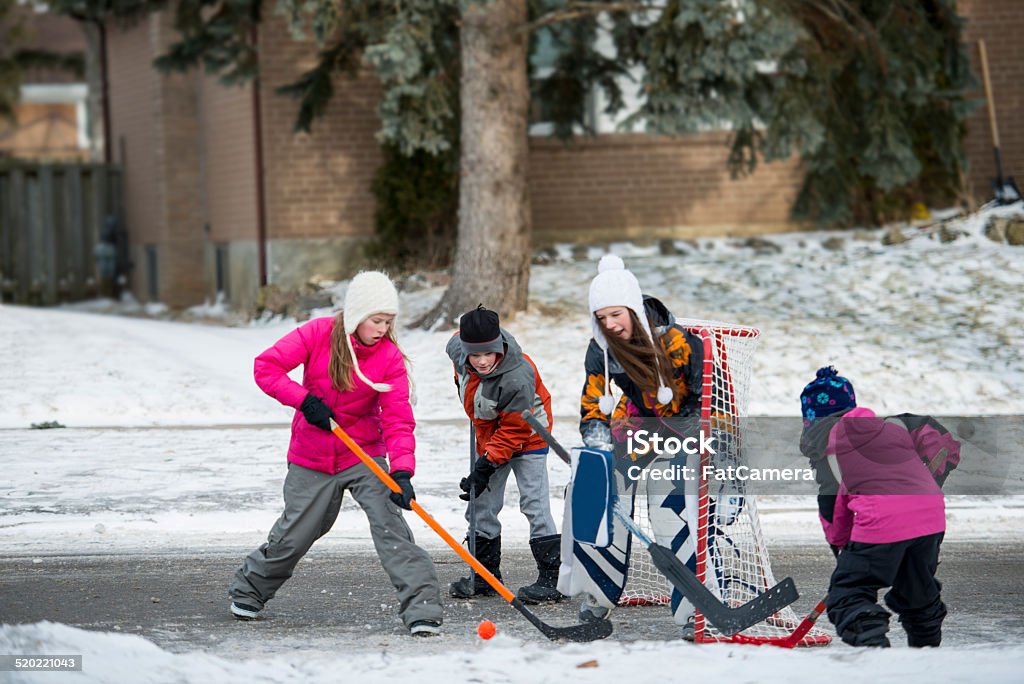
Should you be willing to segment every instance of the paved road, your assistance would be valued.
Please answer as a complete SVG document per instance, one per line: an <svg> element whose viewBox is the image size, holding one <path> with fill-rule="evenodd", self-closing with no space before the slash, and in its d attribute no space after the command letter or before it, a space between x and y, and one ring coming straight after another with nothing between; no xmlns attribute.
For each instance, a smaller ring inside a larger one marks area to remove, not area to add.
<svg viewBox="0 0 1024 684"><path fill-rule="evenodd" d="M87 629L139 634L172 652L203 651L232 657L260 655L303 649L403 651L423 642L408 638L395 615L394 595L374 555L363 553L318 553L315 548L267 609L264 620L254 623L239 623L228 615L225 586L245 551L234 554L123 556L69 556L0 559L0 622L25 624L47 619ZM1024 549L992 544L949 544L944 545L940 574L951 613L947 621L946 644L1018 643L1024 632L1024 594L1020 568L1024 567ZM478 621L485 617L496 621L501 632L534 641L541 635L498 598L470 602L446 601L446 636L431 641L433 648L464 648ZM826 585L832 557L823 546L773 548L773 563L777 577L793 576L803 595L794 607L803 615ZM632 608L615 611L616 640L675 639L675 630L665 608ZM506 551L505 575L512 588L531 581L532 561L523 550ZM555 625L575 622L575 602L537 609L538 614ZM445 585L463 573L463 566L450 553L434 552L441 580ZM894 622L894 641L902 641L898 625Z"/></svg>

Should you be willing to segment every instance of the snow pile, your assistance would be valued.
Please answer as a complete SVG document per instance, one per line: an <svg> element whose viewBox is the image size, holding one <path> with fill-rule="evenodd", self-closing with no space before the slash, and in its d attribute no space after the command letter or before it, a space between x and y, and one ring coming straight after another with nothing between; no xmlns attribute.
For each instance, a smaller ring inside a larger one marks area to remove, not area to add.
<svg viewBox="0 0 1024 684"><path fill-rule="evenodd" d="M47 622L29 625L0 627L0 652L18 654L81 654L83 666L82 673L14 673L6 681L14 683L68 681L110 684L151 684L206 681L220 684L333 683L343 680L371 684L392 684L413 678L425 682L637 682L668 682L677 680L682 666L688 679L699 681L754 681L764 684L820 684L823 678L835 681L869 681L880 684L920 681L983 681L987 684L1018 683L1024 663L1024 649L1000 647L923 649L856 650L840 645L824 649L790 650L736 646L696 646L683 642L599 642L588 644L554 645L522 641L500 635L487 643L471 637L457 650L430 654L379 652L285 656L231 660L203 653L171 654L139 636L90 632Z"/></svg>

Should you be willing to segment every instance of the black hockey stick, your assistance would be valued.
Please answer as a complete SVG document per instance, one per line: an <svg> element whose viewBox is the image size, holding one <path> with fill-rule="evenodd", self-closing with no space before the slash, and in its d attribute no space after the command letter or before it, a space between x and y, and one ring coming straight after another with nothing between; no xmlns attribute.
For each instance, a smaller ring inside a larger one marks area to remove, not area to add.
<svg viewBox="0 0 1024 684"><path fill-rule="evenodd" d="M617 504L612 511L624 525L648 550L656 567L689 602L706 617L708 621L726 636L730 636L763 621L797 600L799 596L793 578L787 578L745 604L731 608L724 605L670 549L654 542L638 526ZM524 411L522 417L538 435L542 437L563 461L569 462L569 455L545 427L528 411Z"/></svg>
<svg viewBox="0 0 1024 684"><path fill-rule="evenodd" d="M726 636L731 636L769 618L798 599L799 595L792 578L787 578L744 604L731 608L724 605L670 549L654 542L639 527L617 504L613 510L617 518L648 550L656 567L691 604L704 615L707 620Z"/></svg>
<svg viewBox="0 0 1024 684"><path fill-rule="evenodd" d="M565 627L554 627L544 622L531 611L505 586L472 555L443 527L413 499L410 503L411 509L436 533L480 576L503 598L549 639L579 642L587 642L609 637L614 629L610 620L602 620ZM401 492L401 488L388 473L369 457L365 451L331 418L332 432L393 492Z"/></svg>

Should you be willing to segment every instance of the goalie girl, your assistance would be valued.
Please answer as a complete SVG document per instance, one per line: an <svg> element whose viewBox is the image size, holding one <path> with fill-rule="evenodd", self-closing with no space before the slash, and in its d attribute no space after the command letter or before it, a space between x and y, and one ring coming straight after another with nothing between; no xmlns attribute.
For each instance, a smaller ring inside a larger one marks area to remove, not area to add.
<svg viewBox="0 0 1024 684"><path fill-rule="evenodd" d="M623 474L631 465L643 465L625 447L629 431L647 417L664 426L668 420L672 430L686 436L696 436L699 428L703 354L702 340L679 325L661 301L642 294L636 278L616 255L605 255L588 291L593 333L585 359L586 380L581 399L581 432L585 446L615 452L617 482L621 504L631 513L636 503L637 482ZM582 621L604 619L620 598L626 585L632 539L627 530L616 520L609 548L598 548L573 542L570 534L563 534L562 559L558 589L569 596L584 594L579 614ZM692 571L696 564L696 496L684 491L684 482L678 480L670 489L655 494L648 490L647 504L653 532L658 542L672 549ZM694 610L678 591L673 591L671 606L675 622L683 628L683 635L692 634ZM571 490L568 495L563 531L571 526ZM614 383L623 393L616 403L611 395L610 383ZM675 459L686 459L682 451Z"/></svg>

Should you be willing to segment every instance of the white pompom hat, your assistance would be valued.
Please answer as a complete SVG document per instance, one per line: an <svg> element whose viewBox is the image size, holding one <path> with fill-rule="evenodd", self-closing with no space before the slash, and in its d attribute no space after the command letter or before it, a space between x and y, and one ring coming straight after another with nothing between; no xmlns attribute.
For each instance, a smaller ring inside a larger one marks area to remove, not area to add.
<svg viewBox="0 0 1024 684"><path fill-rule="evenodd" d="M353 362L353 370L359 378L378 392L388 392L393 388L389 384L372 382L362 373L352 344L351 337L361 323L374 314L391 314L397 316L399 312L399 303L397 291L390 278L384 273L377 271L365 271L357 274L352 280L347 289L343 307L346 339Z"/></svg>
<svg viewBox="0 0 1024 684"><path fill-rule="evenodd" d="M605 376L605 393L599 401L599 408L605 415L610 415L614 409L614 400L610 392L608 362L608 344L604 330L595 315L598 310L608 307L624 307L633 311L650 341L654 344L654 339L643 304L643 295L638 281L634 274L626 268L622 259L615 254L606 254L598 263L598 275L590 282L589 299L593 337L604 352ZM661 404L668 404L673 399L672 391L666 386L658 372L659 382L657 401ZM656 353L656 364L659 357Z"/></svg>

